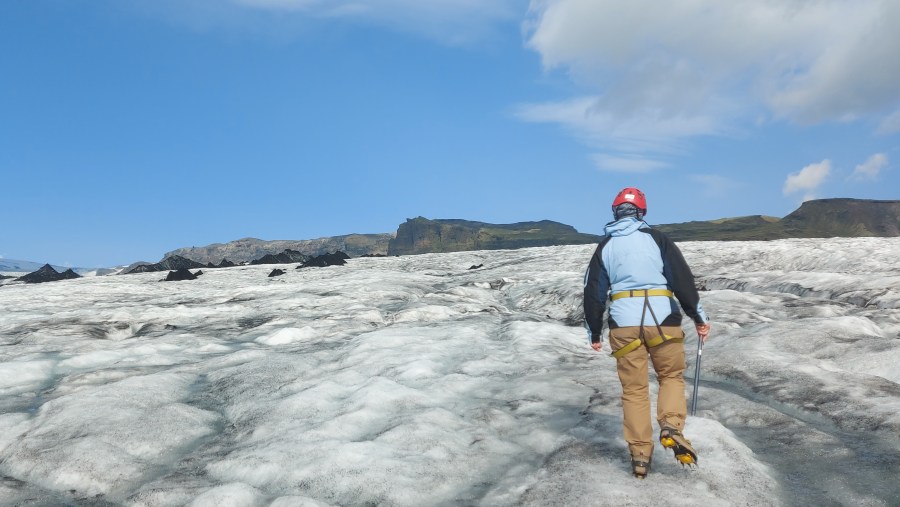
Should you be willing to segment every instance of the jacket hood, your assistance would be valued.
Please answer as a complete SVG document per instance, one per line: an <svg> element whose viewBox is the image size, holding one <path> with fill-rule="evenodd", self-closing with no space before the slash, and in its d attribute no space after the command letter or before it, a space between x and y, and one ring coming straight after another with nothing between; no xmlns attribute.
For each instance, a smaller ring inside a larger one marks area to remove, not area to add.
<svg viewBox="0 0 900 507"><path fill-rule="evenodd" d="M614 236L624 236L629 235L642 228L649 228L649 225L645 222L629 216L606 224L604 231L605 235Z"/></svg>

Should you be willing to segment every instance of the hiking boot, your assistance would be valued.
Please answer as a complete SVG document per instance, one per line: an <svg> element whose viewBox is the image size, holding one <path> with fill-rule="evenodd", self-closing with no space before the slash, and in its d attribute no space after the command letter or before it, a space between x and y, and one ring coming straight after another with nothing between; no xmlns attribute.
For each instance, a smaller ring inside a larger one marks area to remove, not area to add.
<svg viewBox="0 0 900 507"><path fill-rule="evenodd" d="M645 479L650 470L651 462L651 458L647 458L642 455L636 457L632 457L632 469L634 477L640 479Z"/></svg>
<svg viewBox="0 0 900 507"><path fill-rule="evenodd" d="M689 441L676 429L669 427L665 427L661 429L659 438L660 442L664 448L673 450L676 460L683 465L691 466L697 464L698 460L696 452Z"/></svg>

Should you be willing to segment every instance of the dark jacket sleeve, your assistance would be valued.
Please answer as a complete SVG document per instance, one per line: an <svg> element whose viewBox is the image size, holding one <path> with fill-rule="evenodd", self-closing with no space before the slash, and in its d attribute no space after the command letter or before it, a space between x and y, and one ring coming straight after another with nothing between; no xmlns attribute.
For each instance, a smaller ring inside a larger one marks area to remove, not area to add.
<svg viewBox="0 0 900 507"><path fill-rule="evenodd" d="M585 275L584 288L584 306L585 322L591 337L591 343L600 343L603 326L603 320L610 283L608 273L603 263L601 252L609 238L604 238L597 247L592 257Z"/></svg>
<svg viewBox="0 0 900 507"><path fill-rule="evenodd" d="M654 229L646 229L655 240L661 251L664 267L663 274L685 313L689 317L697 324L705 323L703 316L698 312L699 296L694 280L694 276L682 254L673 241L663 233Z"/></svg>

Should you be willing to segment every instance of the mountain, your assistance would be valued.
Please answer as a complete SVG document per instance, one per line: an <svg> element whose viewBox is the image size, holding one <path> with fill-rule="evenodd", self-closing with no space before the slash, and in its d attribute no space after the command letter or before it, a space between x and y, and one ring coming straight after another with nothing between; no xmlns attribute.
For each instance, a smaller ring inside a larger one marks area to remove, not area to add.
<svg viewBox="0 0 900 507"><path fill-rule="evenodd" d="M594 243L600 240L599 236L579 232L571 226L547 220L509 224L497 224L455 219L429 219L417 217L400 224L395 234L355 234L306 240L285 240L267 241L251 238L199 247L182 248L166 253L164 259L177 256L197 262L198 266L184 266L192 269L220 263L224 258L236 263L245 263L291 250L310 257L340 250L354 257L377 255L402 255L439 252L510 249L541 246ZM840 198L807 201L796 210L783 218L759 215L653 226L667 233L674 241L731 240L769 240L798 237L900 236L900 201L880 201Z"/></svg>
<svg viewBox="0 0 900 507"><path fill-rule="evenodd" d="M842 198L805 201L798 209L781 219L759 215L715 220L660 225L654 227L666 233L675 241L734 240L768 240L788 238L841 237L887 237L900 236L900 200L869 200Z"/></svg>
<svg viewBox="0 0 900 507"><path fill-rule="evenodd" d="M182 248L166 253L164 258L177 255L206 265L211 262L218 265L225 258L236 263L251 262L268 254L277 255L287 250L297 251L309 257L313 257L338 250L345 252L354 257L369 254L387 254L388 244L394 235L386 234L355 234L306 240L282 240L266 241L253 238L245 238L223 244L219 243L201 247Z"/></svg>
<svg viewBox="0 0 900 507"><path fill-rule="evenodd" d="M736 240L769 240L786 238L787 234L783 230L779 218L761 215L755 215L746 217L726 218L708 221L694 221L682 223L657 225L652 226L666 233L673 241Z"/></svg>
<svg viewBox="0 0 900 507"><path fill-rule="evenodd" d="M887 237L900 236L900 200L884 201L852 199L822 199L804 202L800 208L783 218L780 223L788 237Z"/></svg>
<svg viewBox="0 0 900 507"><path fill-rule="evenodd" d="M176 255L164 258L160 263L150 264L142 263L129 270L124 271L125 274L165 271L176 271L182 269L190 269L203 268L207 266L195 261Z"/></svg>
<svg viewBox="0 0 900 507"><path fill-rule="evenodd" d="M33 272L18 278L15 280L27 283L42 283L62 280L80 278L81 276L76 273L71 269L68 269L62 272L59 272L50 265L46 264L39 269Z"/></svg>
<svg viewBox="0 0 900 507"><path fill-rule="evenodd" d="M47 263L0 258L0 272L17 272L30 273L40 269ZM54 265L52 265L55 271L62 272L70 268ZM84 271L91 271L87 268L71 268L76 272L80 273Z"/></svg>
<svg viewBox="0 0 900 507"><path fill-rule="evenodd" d="M440 252L450 252L474 250L493 250L558 245L581 244L598 242L600 238L594 235L579 233L574 227L549 220L508 224L496 224L454 219L442 219L432 220L417 216L400 225L395 237L389 242L388 255L403 255Z"/></svg>
<svg viewBox="0 0 900 507"><path fill-rule="evenodd" d="M267 254L260 258L250 262L251 265L272 264L278 264L301 263L305 262L310 258L297 251L287 249L280 253L275 255L271 254Z"/></svg>
<svg viewBox="0 0 900 507"><path fill-rule="evenodd" d="M42 268L46 263L18 260L0 258L0 273L6 272L13 273L32 273ZM91 268L75 267L71 268L55 265L50 265L56 272L61 273L70 270L81 276L103 276L108 274L112 274L120 270L120 268Z"/></svg>

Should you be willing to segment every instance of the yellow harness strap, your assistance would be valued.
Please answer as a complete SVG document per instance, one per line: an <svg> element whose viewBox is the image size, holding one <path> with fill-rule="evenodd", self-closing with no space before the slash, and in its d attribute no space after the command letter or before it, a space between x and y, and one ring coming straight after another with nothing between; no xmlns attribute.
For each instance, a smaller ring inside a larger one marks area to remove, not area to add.
<svg viewBox="0 0 900 507"><path fill-rule="evenodd" d="M645 343L648 348L656 347L668 341L684 342L682 337L672 337L663 333L658 323L657 327L661 335L647 340L640 338L634 340L628 344L612 353L612 356L618 359L627 354L635 350ZM650 289L646 290L633 290L618 292L610 296L611 302L621 298L638 297L645 297L645 311L649 303L646 298L653 296L658 296L673 297L674 295L672 291L665 289ZM642 314L641 325L641 336L643 336L643 321L644 317Z"/></svg>
<svg viewBox="0 0 900 507"><path fill-rule="evenodd" d="M639 348L643 343L641 339L636 339L611 354L617 359ZM668 341L683 342L684 338L680 337L673 337L665 334L662 336L658 336L648 340L646 342L648 348L656 347Z"/></svg>
<svg viewBox="0 0 900 507"><path fill-rule="evenodd" d="M673 292L666 289L650 289L648 290L632 290L619 292L611 295L611 301L615 301L622 298L660 296L673 297Z"/></svg>

